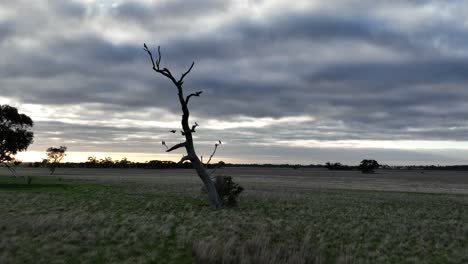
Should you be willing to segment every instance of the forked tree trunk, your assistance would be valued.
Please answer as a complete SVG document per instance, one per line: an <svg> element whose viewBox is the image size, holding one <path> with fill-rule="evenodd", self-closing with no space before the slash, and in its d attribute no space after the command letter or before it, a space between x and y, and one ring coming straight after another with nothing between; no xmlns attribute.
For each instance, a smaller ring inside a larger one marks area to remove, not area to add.
<svg viewBox="0 0 468 264"><path fill-rule="evenodd" d="M150 57L154 71L163 75L172 81L177 88L179 101L183 113L181 122L182 128L182 133L185 137L186 141L167 149L167 153L185 146L187 155L183 157L180 162L189 161L191 162L198 175L204 184L208 193L208 196L211 206L217 209L222 207L223 205L213 181L211 179L210 175L203 164L198 157L195 151L192 134L198 124L191 127L189 125L189 114L188 104L191 97L195 96L199 97L202 92L193 93L184 98L184 95L182 86L184 77L190 72L194 65L193 62L191 66L185 73L183 73L179 80L175 79L170 71L166 68L160 68L161 56L160 49L158 46L158 59L155 61L150 50L147 47L144 43L144 49Z"/></svg>
<svg viewBox="0 0 468 264"><path fill-rule="evenodd" d="M189 159L193 165L198 175L204 184L208 193L208 197L211 205L212 206L217 209L222 207L222 203L214 183L211 179L210 175L203 164L198 157L194 149L192 133L195 130L190 128L189 123L189 111L187 106L188 100L184 99L183 92L181 85L177 85L179 92L178 94L183 113L181 122L184 133L185 134L186 142L185 146L187 154L187 159Z"/></svg>
<svg viewBox="0 0 468 264"><path fill-rule="evenodd" d="M200 160L193 162L192 163L199 176L203 182L206 188L208 194L208 198L211 205L212 206L217 209L222 207L223 205L216 188L213 181L211 179L210 175L204 167L202 163L201 164Z"/></svg>

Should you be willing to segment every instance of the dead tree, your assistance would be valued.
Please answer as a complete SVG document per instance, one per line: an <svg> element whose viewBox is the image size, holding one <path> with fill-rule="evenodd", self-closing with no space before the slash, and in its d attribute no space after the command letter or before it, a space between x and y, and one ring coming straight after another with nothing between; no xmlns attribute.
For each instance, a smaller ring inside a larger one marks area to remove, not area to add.
<svg viewBox="0 0 468 264"><path fill-rule="evenodd" d="M148 48L146 44L144 44L144 49L149 55L152 65L152 69L157 73L161 74L170 80L175 85L177 89L179 102L183 113L181 121L182 128L181 133L185 138L186 141L167 148L166 152L170 152L182 148L186 148L186 155L178 162L182 163L186 161L190 161L206 188L210 204L216 209L222 207L222 203L215 186L204 164L200 160L195 151L192 134L196 132L195 128L199 125L195 122L191 127L189 124L189 117L190 113L188 107L188 103L192 97L199 97L202 93L202 91L192 93L185 97L183 89L184 78L188 75L194 66L194 61L187 71L183 73L179 79L176 79L172 74L169 69L161 67L161 56L160 47L158 47L158 55L157 59L154 58L152 53ZM174 133L176 131L170 131ZM165 145L164 140L163 143Z"/></svg>

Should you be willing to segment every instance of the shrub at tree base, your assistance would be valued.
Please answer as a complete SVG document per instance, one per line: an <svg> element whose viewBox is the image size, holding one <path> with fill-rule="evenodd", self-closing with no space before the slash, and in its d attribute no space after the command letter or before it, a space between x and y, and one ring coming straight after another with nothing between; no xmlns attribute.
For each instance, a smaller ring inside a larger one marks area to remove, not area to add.
<svg viewBox="0 0 468 264"><path fill-rule="evenodd" d="M218 193L222 201L224 206L229 207L234 207L238 205L238 200L239 194L243 192L244 188L238 184L233 181L231 176L221 175L217 175L213 180ZM204 185L202 188L202 194L207 192Z"/></svg>

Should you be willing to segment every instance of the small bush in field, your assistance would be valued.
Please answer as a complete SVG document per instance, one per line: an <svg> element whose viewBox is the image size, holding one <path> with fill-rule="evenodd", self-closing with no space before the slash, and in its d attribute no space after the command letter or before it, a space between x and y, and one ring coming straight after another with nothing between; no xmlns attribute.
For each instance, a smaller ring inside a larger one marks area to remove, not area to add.
<svg viewBox="0 0 468 264"><path fill-rule="evenodd" d="M222 175L218 175L213 180L218 193L222 201L224 206L229 207L234 207L238 205L238 198L240 194L244 189L243 187L233 181L231 176ZM203 185L202 192L206 194L206 189Z"/></svg>
<svg viewBox="0 0 468 264"><path fill-rule="evenodd" d="M215 185L222 201L225 206L230 207L237 206L238 202L238 198L240 194L244 189L243 187L233 181L231 176L220 175L215 178Z"/></svg>

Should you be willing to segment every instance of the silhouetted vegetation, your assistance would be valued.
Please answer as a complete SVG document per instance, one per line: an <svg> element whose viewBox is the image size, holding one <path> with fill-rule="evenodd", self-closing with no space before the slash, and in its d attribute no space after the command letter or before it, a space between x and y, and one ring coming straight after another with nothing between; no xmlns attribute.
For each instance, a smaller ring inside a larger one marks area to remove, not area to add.
<svg viewBox="0 0 468 264"><path fill-rule="evenodd" d="M114 160L110 157L99 159L93 156L89 156L86 162L69 162L57 164L57 168L111 168L156 169L193 169L193 165L188 162L181 163L177 162L160 160L152 160L144 162L136 162L130 161L126 158L122 158L121 160ZM315 164L306 165L274 164L240 164L226 163L221 161L216 164L210 164L206 165L206 168L213 171L225 167L230 167L237 168L241 167L250 168L281 168L290 169L313 168L325 168L325 165ZM22 165L30 167L41 167L45 165L43 162L26 162ZM345 167L356 168L350 166Z"/></svg>
<svg viewBox="0 0 468 264"><path fill-rule="evenodd" d="M380 165L379 164L376 160L371 160L365 159L363 160L362 160L358 168L363 173L374 173L376 169L378 169Z"/></svg>
<svg viewBox="0 0 468 264"><path fill-rule="evenodd" d="M98 159L95 157L88 157L88 161L84 162L70 162L57 164L57 168L122 168L145 169L193 169L193 166L189 162L181 163L170 161L158 160L154 160L143 162L133 162L124 158L120 160L113 160L109 157ZM248 164L236 163L225 163L221 161L222 167L229 168L268 168L291 169L323 169L325 168L331 170L358 170L360 166L355 166L345 165L338 162L334 163L327 162L325 165L321 164L310 164L306 165L290 164L262 164L252 163ZM459 171L468 171L468 165L451 165L447 166L425 165L400 165L396 166L384 165L381 164L379 168L387 170L436 170ZM15 161L17 166L38 167L44 166L43 162L27 162ZM206 168L213 170L217 167L219 167L219 164L209 164Z"/></svg>
<svg viewBox="0 0 468 264"><path fill-rule="evenodd" d="M16 161L14 156L21 151L25 151L33 141L34 133L30 130L33 126L33 122L31 118L24 114L20 114L16 108L8 105L0 105L0 163L3 163L11 171L14 176L16 176L16 171L12 168L11 164L15 164Z"/></svg>
<svg viewBox="0 0 468 264"><path fill-rule="evenodd" d="M438 170L457 171L468 171L468 165L447 165L449 166L431 165L421 166L415 165L412 165L408 166L394 166L393 168L401 169L414 170Z"/></svg>
<svg viewBox="0 0 468 264"><path fill-rule="evenodd" d="M193 62L187 71L183 73L180 78L176 79L169 69L161 66L162 55L161 57L160 47L158 47L158 56L155 60L152 53L148 48L146 44L144 44L144 49L147 53L151 61L153 71L166 77L177 89L178 100L182 111L182 117L181 122L182 130L180 130L181 135L184 137L185 141L177 144L169 148L163 140L162 144L167 148L166 152L170 152L183 147L186 151L186 155L181 158L180 163L187 161L191 163L205 186L207 190L210 203L214 208L221 208L223 205L215 186L211 179L211 173L207 172L207 167L221 142L215 144L214 150L206 164L202 162L196 153L192 134L195 133L198 126L197 122L190 126L189 119L190 114L188 105L191 98L198 97L202 94L202 91L193 92L185 96L183 86L185 80L184 79L191 71L195 63ZM176 129L169 131L172 133L176 133Z"/></svg>
<svg viewBox="0 0 468 264"><path fill-rule="evenodd" d="M238 205L238 200L239 194L243 192L244 188L238 184L234 183L231 176L221 175L217 175L214 179L215 186L223 202L223 205L229 207L234 207ZM202 192L206 193L206 189L204 185L202 188Z"/></svg>
<svg viewBox="0 0 468 264"><path fill-rule="evenodd" d="M58 165L61 161L66 155L65 153L68 147L64 146L59 146L61 147L50 147L46 150L47 158L43 161L47 166L49 168L51 176L55 171Z"/></svg>
<svg viewBox="0 0 468 264"><path fill-rule="evenodd" d="M351 170L355 168L356 167L345 165L344 165L338 162L334 163L327 162L325 166L327 169L332 170Z"/></svg>

